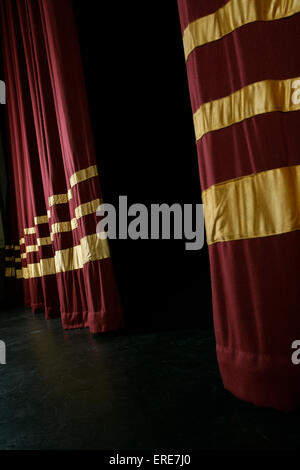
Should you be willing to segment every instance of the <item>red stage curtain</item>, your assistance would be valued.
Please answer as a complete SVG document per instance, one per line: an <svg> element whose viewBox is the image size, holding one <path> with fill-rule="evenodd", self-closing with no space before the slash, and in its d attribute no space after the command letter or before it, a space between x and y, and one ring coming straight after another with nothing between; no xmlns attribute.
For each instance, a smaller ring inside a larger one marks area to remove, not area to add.
<svg viewBox="0 0 300 470"><path fill-rule="evenodd" d="M117 329L123 326L121 306L112 268L108 244L96 237L96 209L102 199L97 169L79 48L71 0L1 0L2 39L4 68L7 91L7 110L10 141L11 170L14 180L9 182L15 192L20 253L16 276L23 279L26 306L35 311L45 310L47 319L61 315L64 328L88 327L94 333Z"/></svg>
<svg viewBox="0 0 300 470"><path fill-rule="evenodd" d="M225 387L238 397L258 405L286 410L300 406L300 367L292 363L292 342L300 338L300 291L299 287L300 245L300 164L299 141L300 117L300 57L294 47L299 42L300 20L300 2L281 0L178 0L192 109L194 120L211 268L214 320L218 362Z"/></svg>

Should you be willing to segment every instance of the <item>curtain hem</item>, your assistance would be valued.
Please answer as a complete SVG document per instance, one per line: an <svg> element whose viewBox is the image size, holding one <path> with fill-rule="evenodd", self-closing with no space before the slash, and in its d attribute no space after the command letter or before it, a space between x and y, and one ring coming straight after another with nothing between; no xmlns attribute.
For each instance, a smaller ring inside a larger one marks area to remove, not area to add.
<svg viewBox="0 0 300 470"><path fill-rule="evenodd" d="M102 312L101 311L95 312L71 312L73 313L63 312L61 314L62 324L64 329L67 330L79 328L89 328L91 334L95 334L107 332L114 331L124 328L123 315L122 309L121 311L107 312L108 311ZM112 323L112 317L114 320Z"/></svg>
<svg viewBox="0 0 300 470"><path fill-rule="evenodd" d="M300 375L296 365L287 363L287 359L286 355L277 356L269 355L249 354L234 350L226 350L222 345L217 345L217 357L220 371L225 389L229 391L238 398L252 403L257 406L263 407L274 408L281 411L290 411L300 407Z"/></svg>

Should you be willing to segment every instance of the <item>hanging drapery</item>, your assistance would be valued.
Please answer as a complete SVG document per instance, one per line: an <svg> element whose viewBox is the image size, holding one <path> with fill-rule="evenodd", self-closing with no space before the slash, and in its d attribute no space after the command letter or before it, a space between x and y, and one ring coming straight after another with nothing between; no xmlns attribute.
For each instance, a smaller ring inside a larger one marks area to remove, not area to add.
<svg viewBox="0 0 300 470"><path fill-rule="evenodd" d="M286 410L300 405L300 368L292 362L292 343L300 338L300 290L299 286L300 260L300 164L299 141L300 117L300 58L294 47L299 42L300 22L300 0L178 0L191 102L194 121L211 269L214 319L218 363L225 387L240 398L261 406L268 406Z"/></svg>
<svg viewBox="0 0 300 470"><path fill-rule="evenodd" d="M2 302L4 298L4 281L6 264L9 260L8 261L7 251L5 248L5 236L4 221L6 202L6 194L7 188L6 171L3 151L2 140L2 136L0 132L0 302Z"/></svg>
<svg viewBox="0 0 300 470"><path fill-rule="evenodd" d="M16 277L23 280L25 304L34 311L46 310L46 318L61 316L64 328L88 327L94 333L122 328L122 313L107 241L97 238L96 231L97 220L95 212L101 201L101 194L90 123L77 35L71 0L1 0L3 56L7 95L7 112L10 141L11 169L16 202L20 254L16 268Z"/></svg>

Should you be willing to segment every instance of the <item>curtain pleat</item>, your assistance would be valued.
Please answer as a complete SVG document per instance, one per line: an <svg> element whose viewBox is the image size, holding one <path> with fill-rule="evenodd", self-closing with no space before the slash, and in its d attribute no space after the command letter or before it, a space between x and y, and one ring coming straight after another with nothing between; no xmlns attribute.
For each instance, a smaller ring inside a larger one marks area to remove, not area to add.
<svg viewBox="0 0 300 470"><path fill-rule="evenodd" d="M45 310L46 318L61 316L64 328L88 327L94 333L121 328L123 324L121 305L115 280L107 241L98 239L96 235L96 209L102 199L97 167L78 41L71 0L45 0L2 0L1 7L4 59L7 87L7 110L13 173L16 196L20 251L22 268L16 274L23 279L25 302L34 311Z"/></svg>
<svg viewBox="0 0 300 470"><path fill-rule="evenodd" d="M300 169L299 139L300 117L299 91L300 83L300 58L292 51L299 38L300 22L300 0L213 0L201 2L197 0L178 0L179 9L198 156L207 239L209 246L217 358L224 386L238 397L258 405L287 410L300 406L300 373L292 359L294 341L300 339L300 296L299 281L300 249L300 209L299 205Z"/></svg>

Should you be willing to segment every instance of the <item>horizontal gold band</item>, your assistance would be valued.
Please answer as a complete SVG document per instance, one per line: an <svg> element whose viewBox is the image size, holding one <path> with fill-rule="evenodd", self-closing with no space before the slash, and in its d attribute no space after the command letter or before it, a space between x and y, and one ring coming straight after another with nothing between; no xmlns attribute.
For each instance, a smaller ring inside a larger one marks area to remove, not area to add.
<svg viewBox="0 0 300 470"><path fill-rule="evenodd" d="M17 279L21 279L23 277L22 273L22 269L17 269L15 275L15 276Z"/></svg>
<svg viewBox="0 0 300 470"><path fill-rule="evenodd" d="M75 213L76 217L69 221L58 222L51 225L51 233L50 235L52 242L54 238L53 235L58 233L69 232L78 228L78 221L81 217L95 213L98 207L101 203L101 199L96 199L96 200L85 203L75 208Z"/></svg>
<svg viewBox="0 0 300 470"><path fill-rule="evenodd" d="M202 197L204 209L207 243L211 244L219 242L270 236L300 230L300 165L296 166L284 167L258 173L227 181L213 186L203 192Z"/></svg>
<svg viewBox="0 0 300 470"><path fill-rule="evenodd" d="M52 242L50 237L45 237L41 238L37 238L37 244L38 246L42 246L51 245Z"/></svg>
<svg viewBox="0 0 300 470"><path fill-rule="evenodd" d="M97 209L101 203L101 201L98 197L98 199L83 204L79 206L75 209L75 214L77 219L78 219L84 216L89 215L96 212Z"/></svg>
<svg viewBox="0 0 300 470"><path fill-rule="evenodd" d="M44 216L40 216L34 217L34 221L35 225L43 224L48 223L48 219L49 220L47 215L42 215Z"/></svg>
<svg viewBox="0 0 300 470"><path fill-rule="evenodd" d="M15 277L16 273L16 271L14 267L9 267L11 268L6 268L5 271L5 277Z"/></svg>
<svg viewBox="0 0 300 470"><path fill-rule="evenodd" d="M46 237L42 239L38 239L38 246L47 245L54 239L54 234L58 233L67 232L74 230L78 227L77 219L85 215L89 215L96 211L97 208L100 203L100 199L96 199L96 200L83 204L75 208L75 217L70 221L66 221L54 223L51 226L51 230L50 237ZM58 204L66 204L73 197L72 188L77 184L98 175L97 166L94 165L79 171L73 174L70 179L70 183L71 187L66 194L59 194L53 195L48 198L49 206L52 207ZM37 225L44 223L48 223L51 217L51 212L48 208L47 215L39 216L34 217L34 223ZM36 227L26 228L25 227L24 232L25 235L36 233ZM20 241L20 245L25 244L25 240L23 237Z"/></svg>
<svg viewBox="0 0 300 470"><path fill-rule="evenodd" d="M35 227L31 227L29 228L25 228L24 231L24 235L29 235L34 234L36 233L36 229Z"/></svg>
<svg viewBox="0 0 300 470"><path fill-rule="evenodd" d="M251 84L241 89L226 97L205 103L199 107L193 115L196 138L197 141L204 135L209 132L221 129L242 121L251 117L265 113L280 111L284 112L300 110L300 99L293 100L295 89L300 86L299 78L292 78L284 80L267 80Z"/></svg>
<svg viewBox="0 0 300 470"><path fill-rule="evenodd" d="M9 257L5 257L5 262L21 262L21 258Z"/></svg>
<svg viewBox="0 0 300 470"><path fill-rule="evenodd" d="M30 246L26 246L26 253L34 252L38 252L38 245L28 245Z"/></svg>
<svg viewBox="0 0 300 470"><path fill-rule="evenodd" d="M64 272L80 269L87 263L90 261L95 261L108 258L110 257L109 245L107 240L100 240L97 236L97 234L93 234L85 237L81 240L80 245L67 249L61 250L56 252L54 258L43 259L38 263L28 264L26 268L22 268L22 274L25 279L33 278Z"/></svg>
<svg viewBox="0 0 300 470"><path fill-rule="evenodd" d="M26 253L21 253L21 259L26 259L27 257L27 253L25 252Z"/></svg>
<svg viewBox="0 0 300 470"><path fill-rule="evenodd" d="M76 218L73 218L71 221L71 229L74 230L78 228L78 222Z"/></svg>
<svg viewBox="0 0 300 470"><path fill-rule="evenodd" d="M215 12L190 23L185 30L183 36L183 42L186 61L194 49L205 44L218 40L242 26L257 21L272 21L290 16L300 11L300 0L231 0Z"/></svg>
<svg viewBox="0 0 300 470"><path fill-rule="evenodd" d="M75 186L77 184L98 175L97 167L98 166L95 165L91 166L86 169L81 170L77 172L72 175L69 181L70 181L71 188Z"/></svg>
<svg viewBox="0 0 300 470"><path fill-rule="evenodd" d="M58 222L51 225L51 235L64 232L69 232L78 228L78 223L76 218L75 218L70 221ZM50 238L53 240L53 237Z"/></svg>
<svg viewBox="0 0 300 470"><path fill-rule="evenodd" d="M19 241L20 245L25 244L25 238L21 238Z"/></svg>
<svg viewBox="0 0 300 470"><path fill-rule="evenodd" d="M53 195L48 198L49 206L51 207L55 205L68 203L69 201L68 194L56 194L58 195Z"/></svg>
<svg viewBox="0 0 300 470"><path fill-rule="evenodd" d="M58 222L51 225L51 233L55 234L56 233L68 232L72 230L71 223L70 221L67 221L63 222Z"/></svg>
<svg viewBox="0 0 300 470"><path fill-rule="evenodd" d="M79 171L73 174L70 178L70 183L71 187L66 194L61 194L53 195L48 198L49 206L51 207L57 204L61 204L68 203L68 201L72 199L73 195L72 192L72 188L77 184L98 175L97 166L95 165Z"/></svg>
<svg viewBox="0 0 300 470"><path fill-rule="evenodd" d="M47 275L56 274L56 272L54 258L51 258L47 259L41 259L39 263L29 264L25 267L22 268L22 276L24 279L28 279L40 277Z"/></svg>

